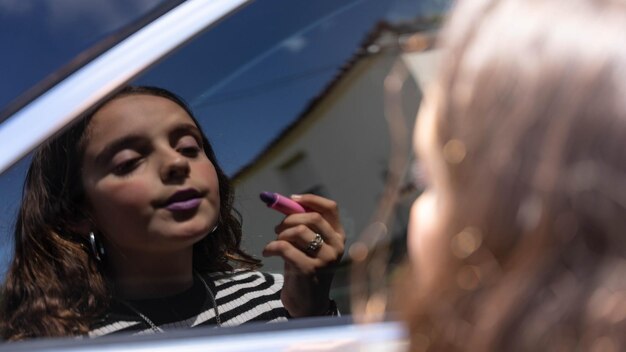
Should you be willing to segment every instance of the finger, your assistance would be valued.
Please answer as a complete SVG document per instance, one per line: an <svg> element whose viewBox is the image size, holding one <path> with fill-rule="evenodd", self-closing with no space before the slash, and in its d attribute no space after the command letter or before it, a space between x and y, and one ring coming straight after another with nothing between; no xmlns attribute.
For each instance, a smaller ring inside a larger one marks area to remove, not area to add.
<svg viewBox="0 0 626 352"><path fill-rule="evenodd" d="M286 241L277 240L269 243L264 249L262 254L266 257L275 256L281 256L285 262L294 267L304 274L313 274L316 272L316 268L321 266L324 263L319 259L310 257L290 243Z"/></svg>
<svg viewBox="0 0 626 352"><path fill-rule="evenodd" d="M312 257L308 255L288 242L279 240L270 242L263 250L263 256L267 257L272 256L279 256L283 258L288 267L294 268L301 273L309 274L318 273L320 269L327 269L339 261L340 257L328 246L323 245L318 252L317 257Z"/></svg>
<svg viewBox="0 0 626 352"><path fill-rule="evenodd" d="M343 248L335 248L324 241L322 236L319 235L322 241L319 243L316 238L318 234L312 231L303 225L299 225L299 226L287 229L279 234L277 239L283 241L287 241L310 257L316 257L326 262L332 262L338 259L343 254ZM311 248L312 245L318 248Z"/></svg>
<svg viewBox="0 0 626 352"><path fill-rule="evenodd" d="M339 211L337 203L333 200L316 195L312 194L304 194L300 195L291 195L291 199L299 203L309 210L322 214L333 227L337 229L341 229L341 224L339 216Z"/></svg>
<svg viewBox="0 0 626 352"><path fill-rule="evenodd" d="M277 240L287 241L292 244L297 248L305 252L311 241L315 239L316 233L306 226L301 224L294 227L288 227L282 231L277 235Z"/></svg>
<svg viewBox="0 0 626 352"><path fill-rule="evenodd" d="M314 233L319 233L328 244L334 247L341 247L345 242L345 235L341 229L338 230L332 227L330 223L320 214L316 212L309 212L307 213L293 214L286 217L280 224L275 227L275 232L279 234L291 228L299 228L302 224ZM305 229L301 228L304 233Z"/></svg>

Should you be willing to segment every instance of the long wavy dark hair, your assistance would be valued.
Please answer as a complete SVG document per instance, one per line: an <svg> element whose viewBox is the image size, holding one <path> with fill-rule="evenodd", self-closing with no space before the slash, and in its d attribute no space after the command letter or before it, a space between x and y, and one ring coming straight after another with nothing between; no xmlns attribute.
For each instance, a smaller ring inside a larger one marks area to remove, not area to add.
<svg viewBox="0 0 626 352"><path fill-rule="evenodd" d="M94 108L70 128L38 148L35 152L25 181L22 201L17 218L14 236L15 254L7 275L0 305L0 332L6 340L17 340L34 337L44 337L82 335L88 332L91 324L105 313L112 298L112 286L105 269L106 263L100 264L93 254L86 234L80 231L79 223L87 218L82 206L86 201L80 172L84 149L89 140L88 126L95 113L110 101L127 95L151 95L169 99L183 108L201 129L199 124L186 103L178 96L162 88L127 86ZM233 208L234 190L228 178L220 168L208 139L202 132L204 151L215 167L219 183L220 209L217 228L211 236L206 236L193 246L193 268L201 272L231 270L235 267L258 268L261 262L246 253L240 247L242 234L240 214Z"/></svg>

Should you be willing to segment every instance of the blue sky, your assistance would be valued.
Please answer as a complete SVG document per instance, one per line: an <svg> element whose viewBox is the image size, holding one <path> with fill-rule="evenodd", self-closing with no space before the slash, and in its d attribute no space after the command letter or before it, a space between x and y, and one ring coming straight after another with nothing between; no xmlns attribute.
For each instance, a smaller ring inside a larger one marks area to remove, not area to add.
<svg viewBox="0 0 626 352"><path fill-rule="evenodd" d="M298 116L306 106L335 76L340 68L353 56L368 32L379 20L402 21L421 15L440 12L447 2L442 0L421 1L417 0L266 0L255 2L202 35L179 51L171 55L133 83L162 86L179 94L190 103L213 145L221 165L229 173L234 173L257 155L269 142ZM158 5L155 0L43 0L32 2L17 0L0 0L0 42L3 48L0 60L3 78L0 82L0 109L43 78L61 67L76 55ZM24 175L28 160L19 163L0 177L0 277L5 270L12 248L10 239Z"/></svg>

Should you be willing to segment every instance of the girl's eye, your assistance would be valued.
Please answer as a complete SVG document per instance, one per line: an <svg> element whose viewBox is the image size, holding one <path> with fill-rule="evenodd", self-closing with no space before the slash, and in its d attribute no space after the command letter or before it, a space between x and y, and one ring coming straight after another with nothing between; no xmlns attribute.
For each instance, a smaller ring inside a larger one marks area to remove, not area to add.
<svg viewBox="0 0 626 352"><path fill-rule="evenodd" d="M128 160L127 160L118 164L116 164L113 170L113 173L117 175L125 175L130 173L131 172L138 166L140 158L136 158Z"/></svg>
<svg viewBox="0 0 626 352"><path fill-rule="evenodd" d="M140 162L142 158L140 154L135 151L129 150L125 150L118 153L113 157L112 161L113 167L112 172L116 175L126 175L133 171L137 167Z"/></svg>
<svg viewBox="0 0 626 352"><path fill-rule="evenodd" d="M196 139L192 136L184 136L178 140L176 148L180 153L186 156L191 157L196 157L200 153L202 149L200 145Z"/></svg>

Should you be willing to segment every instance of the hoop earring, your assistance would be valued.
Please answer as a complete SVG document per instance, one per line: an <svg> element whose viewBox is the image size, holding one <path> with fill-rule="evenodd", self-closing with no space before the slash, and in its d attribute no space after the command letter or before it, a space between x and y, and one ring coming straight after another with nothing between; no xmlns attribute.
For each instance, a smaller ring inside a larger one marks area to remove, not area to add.
<svg viewBox="0 0 626 352"><path fill-rule="evenodd" d="M210 234L212 234L218 229L219 225L219 221L218 224L216 224L213 228L209 233Z"/></svg>
<svg viewBox="0 0 626 352"><path fill-rule="evenodd" d="M95 258L98 262L102 262L105 254L105 250L102 244L97 240L95 235L93 231L92 230L89 234L89 240L91 247L92 254L93 254Z"/></svg>

